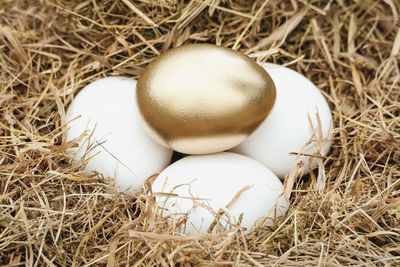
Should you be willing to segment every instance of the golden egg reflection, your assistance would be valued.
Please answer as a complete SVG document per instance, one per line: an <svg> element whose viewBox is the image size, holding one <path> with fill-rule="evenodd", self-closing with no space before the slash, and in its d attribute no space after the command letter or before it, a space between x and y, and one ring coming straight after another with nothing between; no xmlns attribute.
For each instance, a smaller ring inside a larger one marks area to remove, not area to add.
<svg viewBox="0 0 400 267"><path fill-rule="evenodd" d="M191 44L172 49L164 53L149 64L140 77L137 84L137 99L138 105L148 131L154 140L165 146L185 154L203 154L219 152L232 148L245 140L264 120L270 112L275 102L276 94L274 83L266 71L254 61L239 52L230 49L208 44Z"/></svg>

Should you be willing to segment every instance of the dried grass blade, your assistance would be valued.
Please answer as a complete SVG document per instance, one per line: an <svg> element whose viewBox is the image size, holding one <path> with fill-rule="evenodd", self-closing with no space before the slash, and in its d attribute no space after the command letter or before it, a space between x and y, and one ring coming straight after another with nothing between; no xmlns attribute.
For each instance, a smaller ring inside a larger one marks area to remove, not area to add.
<svg viewBox="0 0 400 267"><path fill-rule="evenodd" d="M125 4L134 12L145 21L153 27L157 27L159 26L155 23L149 18L141 11L137 8L136 8L134 4L133 4L128 0L123 0L121 1Z"/></svg>
<svg viewBox="0 0 400 267"><path fill-rule="evenodd" d="M303 19L307 12L307 9L302 9L277 29L273 32L267 37L261 40L254 46L246 51L246 53L251 53L265 47L266 46L280 40L284 41L288 35L292 32Z"/></svg>

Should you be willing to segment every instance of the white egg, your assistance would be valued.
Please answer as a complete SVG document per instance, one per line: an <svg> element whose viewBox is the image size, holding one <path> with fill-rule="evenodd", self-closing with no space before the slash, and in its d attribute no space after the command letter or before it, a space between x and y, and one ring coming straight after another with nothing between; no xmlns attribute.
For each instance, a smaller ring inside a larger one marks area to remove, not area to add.
<svg viewBox="0 0 400 267"><path fill-rule="evenodd" d="M83 158L93 157L89 160L85 170L87 174L97 172L105 177L115 178L118 189L127 193L132 193L142 189L144 181L150 176L158 173L168 165L172 155L172 151L160 146L149 137L142 128L140 117L135 99L136 85L136 80L122 77L108 77L93 82L80 91L67 111L67 121L71 121L68 125L68 140L72 140L86 133L79 143L79 147L75 149L74 160L79 161Z"/></svg>
<svg viewBox="0 0 400 267"><path fill-rule="evenodd" d="M265 64L263 65L275 83L277 96L275 104L270 114L259 128L245 141L233 149L232 151L246 155L262 163L278 176L282 178L289 174L296 163L296 155L290 153L304 153L297 160L304 162L304 175L317 166L317 159L305 155L312 155L318 151L323 156L327 154L330 148L331 142L331 135L333 128L332 117L330 109L326 101L316 86L304 76L288 68L272 64ZM310 159L313 161L309 164Z"/></svg>
<svg viewBox="0 0 400 267"><path fill-rule="evenodd" d="M283 195L283 186L280 180L268 169L260 163L245 156L229 152L224 152L215 154L188 156L178 161L169 166L157 177L152 186L152 191L156 198L158 212L174 221L177 226L176 230L188 234L205 233L215 221L216 214L221 213L218 224L211 231L235 228L238 224L249 231L260 218L264 218L266 224L271 225L275 219L285 214L288 208L288 203ZM180 223L186 216L187 220L184 228L177 229Z"/></svg>

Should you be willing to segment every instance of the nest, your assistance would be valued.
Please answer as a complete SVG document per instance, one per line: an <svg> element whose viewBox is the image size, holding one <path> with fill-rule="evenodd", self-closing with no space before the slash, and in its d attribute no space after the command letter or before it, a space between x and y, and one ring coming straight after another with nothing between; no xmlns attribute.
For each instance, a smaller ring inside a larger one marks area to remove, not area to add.
<svg viewBox="0 0 400 267"><path fill-rule="evenodd" d="M400 126L400 1L294 0L198 0L188 1L168 0L42 1L2 0L0 6L0 265L59 266L123 266L183 266L324 265L369 265L388 266L400 265ZM184 44L199 42L213 43L236 49L261 62L267 61L287 66L305 75L321 90L332 109L335 129L332 149L319 168L309 175L285 184L291 203L288 213L273 226L259 225L249 233L234 232L185 236L174 234L167 221L152 212L152 202L143 194L129 196L119 193L101 177L82 175L84 164L72 163L68 149L75 144L66 142L65 109L79 90L92 81L106 76L123 75L136 78L148 63L166 49Z"/></svg>

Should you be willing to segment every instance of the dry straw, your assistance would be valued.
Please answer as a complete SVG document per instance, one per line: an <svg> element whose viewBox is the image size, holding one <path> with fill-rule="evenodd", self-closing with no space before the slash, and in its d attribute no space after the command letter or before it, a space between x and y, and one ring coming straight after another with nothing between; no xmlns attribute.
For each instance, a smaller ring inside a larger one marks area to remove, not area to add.
<svg viewBox="0 0 400 267"><path fill-rule="evenodd" d="M400 2L396 0L365 0L361 1L329 0L255 0L195 0L191 1L171 0L78 1L44 0L37 1L1 0L0 8L0 265L15 266L114 266L192 266L257 266L274 265L307 266L369 265L400 266L400 22ZM323 93L332 109L334 118L334 143L329 157L319 161L325 166L308 176L290 183L291 207L287 215L274 226L261 225L246 235L235 232L185 237L171 233L172 228L166 221L152 213L152 202L143 195L129 197L118 193L101 178L81 175L83 164L72 164L65 150L75 144L65 142L65 126L64 109L83 86L103 76L125 75L137 78L143 68L156 56L167 48L193 42L207 42L235 48L258 60L287 65L311 79ZM325 184L318 183L318 177L324 177Z"/></svg>

